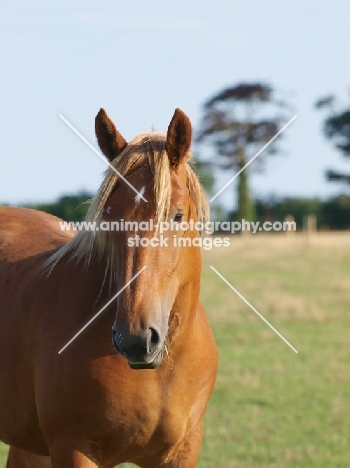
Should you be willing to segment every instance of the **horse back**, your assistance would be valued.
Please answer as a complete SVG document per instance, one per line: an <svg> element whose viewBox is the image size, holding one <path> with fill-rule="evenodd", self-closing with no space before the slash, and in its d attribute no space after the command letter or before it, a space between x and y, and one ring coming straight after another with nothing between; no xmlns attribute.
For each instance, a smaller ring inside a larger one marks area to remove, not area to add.
<svg viewBox="0 0 350 468"><path fill-rule="evenodd" d="M54 216L35 210L26 208L4 207L0 207L0 262L5 261L11 263L27 257L31 257L40 254L51 251L58 248L67 242L75 235L75 231L61 231L59 223L61 220Z"/></svg>

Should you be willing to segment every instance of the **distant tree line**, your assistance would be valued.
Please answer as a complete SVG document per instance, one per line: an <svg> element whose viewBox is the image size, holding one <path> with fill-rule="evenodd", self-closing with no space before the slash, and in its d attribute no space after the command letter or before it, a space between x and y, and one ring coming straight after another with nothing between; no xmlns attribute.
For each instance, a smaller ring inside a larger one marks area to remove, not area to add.
<svg viewBox="0 0 350 468"><path fill-rule="evenodd" d="M323 200L316 198L286 198L278 200L263 200L261 199L255 200L256 220L261 221L283 221L287 215L293 215L298 230L302 230L305 220L308 215L315 215L317 219L317 226L318 230L350 230L350 196L342 195L341 196L333 197L327 200Z"/></svg>
<svg viewBox="0 0 350 468"><path fill-rule="evenodd" d="M55 202L49 203L35 204L31 204L25 205L26 207L43 211L58 217L66 221L79 221L83 220L88 209L89 205L89 200L94 196L87 192L81 192L76 195L66 195L62 196Z"/></svg>
<svg viewBox="0 0 350 468"><path fill-rule="evenodd" d="M316 198L281 198L258 199L254 200L256 214L255 219L260 222L269 221L283 221L287 215L293 215L298 230L302 230L305 218L309 215L315 215L317 219L317 225L320 230L350 230L350 196L342 195L327 200L323 200ZM89 200L93 195L84 192L77 195L68 195L60 197L56 202L46 204L32 205L26 205L27 207L37 209L54 215L66 221L79 221L83 220L89 205ZM225 213L221 206L220 215L215 218L222 220L242 220L238 211L229 213Z"/></svg>

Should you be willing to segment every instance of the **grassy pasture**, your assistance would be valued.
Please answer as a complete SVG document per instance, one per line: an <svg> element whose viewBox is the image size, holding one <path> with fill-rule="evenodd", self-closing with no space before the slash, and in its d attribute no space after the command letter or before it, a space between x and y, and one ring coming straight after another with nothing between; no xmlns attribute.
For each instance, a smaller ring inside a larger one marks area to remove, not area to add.
<svg viewBox="0 0 350 468"><path fill-rule="evenodd" d="M288 467L349 467L350 442L349 437L350 405L350 337L350 233L327 233L312 237L308 243L303 235L267 235L231 237L231 247L203 251L204 258L201 295L214 331L220 354L220 366L216 387L208 408L201 453L198 468ZM297 355L266 326L210 268L212 264L269 322L299 351ZM4 465L6 448L0 445L0 466Z"/></svg>

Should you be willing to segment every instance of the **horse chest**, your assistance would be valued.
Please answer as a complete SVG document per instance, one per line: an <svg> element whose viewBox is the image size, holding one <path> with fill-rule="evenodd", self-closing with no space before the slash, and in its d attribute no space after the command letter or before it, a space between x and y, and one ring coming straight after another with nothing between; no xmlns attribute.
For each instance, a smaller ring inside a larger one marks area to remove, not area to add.
<svg viewBox="0 0 350 468"><path fill-rule="evenodd" d="M136 392L127 396L124 395L124 400L114 400L114 417L113 423L121 436L131 445L143 445L149 442L152 438L163 439L165 445L172 445L178 442L183 436L186 430L188 416L190 412L187 404L182 403L170 393L157 385L150 385L149 387L145 386L142 392Z"/></svg>

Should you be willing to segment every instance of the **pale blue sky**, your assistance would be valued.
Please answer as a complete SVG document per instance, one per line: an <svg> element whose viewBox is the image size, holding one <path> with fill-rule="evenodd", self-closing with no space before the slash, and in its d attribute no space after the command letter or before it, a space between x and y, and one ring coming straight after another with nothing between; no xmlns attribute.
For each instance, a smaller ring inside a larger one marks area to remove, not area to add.
<svg viewBox="0 0 350 468"><path fill-rule="evenodd" d="M201 103L225 86L242 81L267 81L292 100L299 118L286 130L282 145L287 154L269 158L265 173L252 176L251 185L254 195L326 196L345 191L345 187L326 183L323 172L330 167L350 170L350 164L323 137L321 131L322 113L314 111L313 104L318 97L334 92L346 100L350 84L349 61L349 27L350 5L343 1L282 2L278 0L212 1L159 0L122 2L116 1L13 1L0 6L1 48L1 140L0 201L17 204L26 202L51 201L60 195L84 190L97 191L105 165L57 116L60 112L88 139L95 145L94 118L100 107L105 107L127 140L154 125L159 130L166 129L176 107L182 108L191 118L194 128L198 127L201 115ZM229 200L233 189L228 188L217 201ZM226 173L226 181L234 174Z"/></svg>

